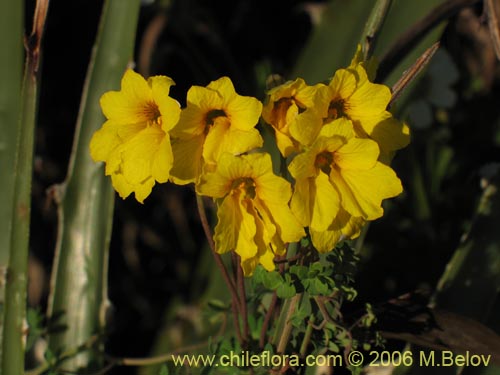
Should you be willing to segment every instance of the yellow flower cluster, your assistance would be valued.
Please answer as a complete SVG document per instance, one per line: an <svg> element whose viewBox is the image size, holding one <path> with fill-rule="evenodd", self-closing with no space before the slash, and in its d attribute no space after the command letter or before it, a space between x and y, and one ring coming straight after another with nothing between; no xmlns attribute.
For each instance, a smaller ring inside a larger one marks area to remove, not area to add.
<svg viewBox="0 0 500 375"><path fill-rule="evenodd" d="M409 141L409 130L406 125L393 118L387 107L391 98L390 90L386 86L370 82L362 64L354 62L346 69L339 69L329 83L309 86L301 79L278 86L269 92L269 100L263 111L263 119L274 128L278 147L284 157L293 156L288 168L296 182L290 208L304 227L308 227L313 245L320 252L330 251L339 240L354 238L359 235L360 230L365 221L380 218L383 213L381 200L399 195L402 191L401 183L392 169L387 165L395 151L407 145Z"/></svg>
<svg viewBox="0 0 500 375"><path fill-rule="evenodd" d="M274 269L274 257L285 254L287 243L299 241L305 234L307 226L313 245L321 252L331 251L340 239L357 237L364 222L382 216L381 200L401 194L401 183L392 169L387 165L395 150L405 146L409 140L408 128L394 118L386 109L391 96L388 87L371 83L362 65L353 62L349 68L338 70L329 84L308 85L300 78L270 90L265 107L256 98L238 95L230 79L224 76L205 87L192 86L187 93L187 105L182 111L177 101L169 96L169 87L175 83L167 76L151 77L148 81L129 69L123 77L120 91L105 93L101 99L101 106L107 121L93 136L90 146L92 159L106 162L106 174L111 176L113 185L123 199L133 192L140 203L149 195L155 182L163 183L169 180L177 184L194 183L198 194L214 197L218 208L214 239L217 253L234 251L239 255L244 274L251 275L258 263L268 270ZM288 169L294 180L294 187L285 179L274 174L270 155L262 150L263 140L256 126L261 117L274 128L278 148L283 156L289 160Z"/></svg>

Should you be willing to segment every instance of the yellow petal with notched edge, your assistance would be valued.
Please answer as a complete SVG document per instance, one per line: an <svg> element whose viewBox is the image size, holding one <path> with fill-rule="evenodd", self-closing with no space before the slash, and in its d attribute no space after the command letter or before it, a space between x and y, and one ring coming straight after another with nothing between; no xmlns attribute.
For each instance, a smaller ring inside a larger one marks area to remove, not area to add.
<svg viewBox="0 0 500 375"><path fill-rule="evenodd" d="M148 177L147 179L138 184L134 186L134 193L135 197L138 202L143 203L144 199L150 195L152 191L152 189L155 183L154 179L152 177Z"/></svg>
<svg viewBox="0 0 500 375"><path fill-rule="evenodd" d="M254 127L257 123L262 111L262 103L255 98L246 96L241 96L237 94L231 81L228 77L223 77L215 81L212 81L207 87L217 92L223 100L222 105L218 109L222 109L230 120L231 126L241 130L248 130Z"/></svg>
<svg viewBox="0 0 500 375"><path fill-rule="evenodd" d="M266 202L266 205L268 209L272 214L273 219L278 226L279 230L280 238L285 242L295 242L300 240L305 234L303 227L300 223L298 219L292 212L288 205Z"/></svg>
<svg viewBox="0 0 500 375"><path fill-rule="evenodd" d="M360 169L364 170L372 168L375 164L379 155L379 148L376 142L366 139L353 138L335 152L334 157L334 161L337 166L342 169Z"/></svg>
<svg viewBox="0 0 500 375"><path fill-rule="evenodd" d="M206 87L219 93L222 98L224 98L224 104L226 104L236 96L237 96L234 86L230 78L225 76L211 82Z"/></svg>
<svg viewBox="0 0 500 375"><path fill-rule="evenodd" d="M97 130L93 135L91 139L90 146L90 155L94 161L106 161L111 153L122 143L117 133L116 129L107 122L106 122L101 129Z"/></svg>
<svg viewBox="0 0 500 375"><path fill-rule="evenodd" d="M324 253L328 252L334 249L334 248L340 240L356 238L359 234L364 223L364 221L360 218L354 217L341 208L332 223L326 231L315 231L314 229L310 228L311 239L314 246L319 252Z"/></svg>
<svg viewBox="0 0 500 375"><path fill-rule="evenodd" d="M320 171L314 182L315 182L314 191L312 192L314 195L314 200L310 226L313 229L319 231L326 230L330 225L338 213L340 205L340 199L338 193L331 184L328 177L324 172Z"/></svg>
<svg viewBox="0 0 500 375"><path fill-rule="evenodd" d="M252 168L252 175L256 178L269 174L273 174L273 170L272 161L270 154L266 153L254 153L242 156L251 164Z"/></svg>
<svg viewBox="0 0 500 375"><path fill-rule="evenodd" d="M197 182L202 170L203 163L202 159L203 143L206 137L202 134L186 139L177 139L172 141L172 148L174 163L173 161L173 166L170 172L170 178L175 184L184 185L193 182Z"/></svg>
<svg viewBox="0 0 500 375"><path fill-rule="evenodd" d="M381 151L385 153L406 147L410 141L410 131L408 125L392 117L388 118L375 124L369 136L378 143Z"/></svg>
<svg viewBox="0 0 500 375"><path fill-rule="evenodd" d="M179 119L181 111L179 103L169 96L169 89L174 84L173 80L165 76L155 76L149 78L153 96L155 102L161 115L161 126L163 131L167 132L173 128L177 123Z"/></svg>
<svg viewBox="0 0 500 375"><path fill-rule="evenodd" d="M218 92L208 88L197 86L193 86L188 90L187 97L187 106L181 112L179 121L176 126L172 129L171 133L173 137L177 137L184 138L202 134L209 125L209 113L215 110L219 110L223 109L224 99Z"/></svg>
<svg viewBox="0 0 500 375"><path fill-rule="evenodd" d="M128 197L134 190L134 186L127 182L123 176L124 175L118 174L112 174L111 176L112 184L114 188L118 193L120 197L124 199Z"/></svg>
<svg viewBox="0 0 500 375"><path fill-rule="evenodd" d="M273 271L275 268L274 259L275 255L270 251L266 251L263 255L259 257L259 263L268 271Z"/></svg>
<svg viewBox="0 0 500 375"><path fill-rule="evenodd" d="M362 215L353 215L362 217L367 220L373 220L382 216L383 212L381 205L382 200L399 195L402 191L401 183L392 169L378 162L375 166L368 170L342 170L340 173L346 184L352 192L357 202L363 213Z"/></svg>
<svg viewBox="0 0 500 375"><path fill-rule="evenodd" d="M238 95L228 103L227 110L227 114L230 119L232 128L233 127L240 130L249 130L255 127L259 120L262 110L262 103L255 98L251 97L243 96Z"/></svg>
<svg viewBox="0 0 500 375"><path fill-rule="evenodd" d="M311 228L310 230L311 240L314 247L318 252L322 253L326 253L333 250L340 239L342 234L340 230L328 230L318 231Z"/></svg>
<svg viewBox="0 0 500 375"><path fill-rule="evenodd" d="M131 184L124 178L122 174L111 174L112 184L114 188L119 194L122 199L126 198L131 192L135 192L135 197L138 202L143 203L144 199L150 194L155 183L154 179L148 178L140 183L136 184Z"/></svg>
<svg viewBox="0 0 500 375"><path fill-rule="evenodd" d="M357 65L353 74L357 74L358 78L357 87L355 91L348 99L348 104L346 110L347 114L353 119L360 119L368 117L383 115L391 99L391 94L390 90L387 86L373 83L369 81L365 70L361 65Z"/></svg>
<svg viewBox="0 0 500 375"><path fill-rule="evenodd" d="M104 94L99 101L103 112L107 119L112 119L119 122L130 123L139 123L149 121L150 115L143 109L153 102L153 98L151 90L146 80L139 74L129 69L125 73L121 82L121 91L111 91Z"/></svg>
<svg viewBox="0 0 500 375"><path fill-rule="evenodd" d="M355 91L357 87L357 83L356 76L352 72L347 69L340 69L335 72L334 76L329 84L331 96L331 99L342 99L344 100L350 97Z"/></svg>

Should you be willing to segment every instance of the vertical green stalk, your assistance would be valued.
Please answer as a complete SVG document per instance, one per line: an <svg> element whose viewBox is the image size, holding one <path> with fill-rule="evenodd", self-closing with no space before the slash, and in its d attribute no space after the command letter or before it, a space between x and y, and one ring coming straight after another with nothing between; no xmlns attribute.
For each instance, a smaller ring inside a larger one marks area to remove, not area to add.
<svg viewBox="0 0 500 375"><path fill-rule="evenodd" d="M373 8L365 26L360 42L365 61L370 58L375 48L376 42L379 32L382 27L387 15L390 6L393 0L377 0Z"/></svg>
<svg viewBox="0 0 500 375"><path fill-rule="evenodd" d="M35 121L37 104L37 74L40 48L48 4L48 0L39 0L36 5L33 30L27 41L27 56L23 81L19 129L18 127L14 168L14 190L12 212L12 228L10 240L10 251L6 282L5 299L3 343L2 348L2 374L15 375L24 373L24 351L25 327L27 284L27 264L28 260L32 170Z"/></svg>
<svg viewBox="0 0 500 375"><path fill-rule="evenodd" d="M90 63L82 99L70 164L66 181L56 189L59 206L59 228L49 301L48 315L67 328L63 332L53 332L49 338L49 349L54 353L77 347L102 331L107 300L107 282L108 250L111 232L114 200L114 194L109 178L105 176L103 166L92 161L89 152L89 143L94 132L105 122L99 106L99 100L104 92L118 88L120 80L133 53L140 4L139 0L107 0L104 5L97 39ZM89 351L78 355L64 362L64 370L75 371L79 368L92 368L98 357Z"/></svg>
<svg viewBox="0 0 500 375"><path fill-rule="evenodd" d="M3 319L3 309L5 298L6 270L8 269L13 201L14 175L13 176L16 148L19 116L21 103L21 87L22 75L23 43L22 29L23 1L0 0L0 83L0 141L0 169L3 177L0 186L0 353L2 353ZM1 354L0 356L0 369L1 367Z"/></svg>

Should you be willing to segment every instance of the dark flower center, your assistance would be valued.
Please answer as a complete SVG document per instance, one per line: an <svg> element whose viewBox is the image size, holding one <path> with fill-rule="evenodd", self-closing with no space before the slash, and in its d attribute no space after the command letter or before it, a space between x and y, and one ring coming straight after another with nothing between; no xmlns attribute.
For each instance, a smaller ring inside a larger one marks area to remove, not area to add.
<svg viewBox="0 0 500 375"><path fill-rule="evenodd" d="M256 195L256 190L255 192L256 187L253 178L247 177L242 177L236 179L232 181L231 188L231 190L242 190L245 194L244 198L247 199L254 199Z"/></svg>
<svg viewBox="0 0 500 375"><path fill-rule="evenodd" d="M338 99L340 100L335 100L330 103L328 110L328 119L330 120L334 120L343 117L347 117L345 111L345 104L343 99Z"/></svg>
<svg viewBox="0 0 500 375"><path fill-rule="evenodd" d="M161 122L161 114L159 109L156 103L152 102L148 102L146 106L144 111L149 121L149 123L154 124L160 124Z"/></svg>
<svg viewBox="0 0 500 375"><path fill-rule="evenodd" d="M205 123L208 127L209 126L213 125L216 118L219 117L227 117L226 113L222 110L218 109L208 112L205 118Z"/></svg>
<svg viewBox="0 0 500 375"><path fill-rule="evenodd" d="M334 157L333 153L326 151L320 152L322 153L317 154L315 161L315 167L316 167L323 171L325 174L330 175L332 164L334 161Z"/></svg>

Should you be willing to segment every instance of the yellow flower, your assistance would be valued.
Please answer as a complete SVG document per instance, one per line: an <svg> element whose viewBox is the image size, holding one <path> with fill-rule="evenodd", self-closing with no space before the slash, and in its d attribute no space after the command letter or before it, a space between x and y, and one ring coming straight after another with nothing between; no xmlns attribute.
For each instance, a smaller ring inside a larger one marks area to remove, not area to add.
<svg viewBox="0 0 500 375"><path fill-rule="evenodd" d="M292 152L300 150L300 145L308 145L315 139L322 125L322 119L320 114L326 111L328 107L328 102L316 99L318 95L325 95L326 86L321 84L310 86L306 85L303 79L299 78L294 81L290 81L283 84L272 89L268 92L269 97L268 102L264 108L262 115L263 119L275 129L276 142L281 154L285 157L289 156Z"/></svg>
<svg viewBox="0 0 500 375"><path fill-rule="evenodd" d="M282 255L286 252L285 243L299 241L305 234L303 228L291 211L288 205L291 195L291 188L289 183L284 179L273 174L271 158L268 154L258 153L240 156L234 156L226 152L220 158L214 172L202 175L200 183L197 187L198 193L212 197L217 198L218 212L217 210L218 222L215 229L214 239L217 253L223 253L233 250L241 257L241 265L246 276L251 275L258 264L262 264L267 270L274 270L274 255Z"/></svg>
<svg viewBox="0 0 500 375"><path fill-rule="evenodd" d="M258 122L262 109L262 105L256 98L237 95L229 77L223 77L212 82L206 87L194 86L190 88L187 94L187 107L183 110L178 124L171 133L175 139L173 143L174 158L175 162L171 173L173 181L178 184L186 184L192 182L197 182L204 167L208 165L212 170L221 153L228 152L236 156L263 145L263 140L255 126Z"/></svg>
<svg viewBox="0 0 500 375"><path fill-rule="evenodd" d="M150 194L155 182L163 183L168 180L173 161L169 132L178 121L181 109L178 102L169 97L169 90L174 83L171 78L164 76L151 77L146 81L143 77L131 70L127 70L121 82L121 91L111 91L104 94L101 98L100 103L103 113L107 119L102 128L94 133L90 145L90 152L94 161L104 161L106 165L105 174L111 176L113 186L123 199L133 192L140 203Z"/></svg>
<svg viewBox="0 0 500 375"><path fill-rule="evenodd" d="M347 118L352 120L357 136L364 138L368 137L376 141L379 145L384 161L388 161L394 151L404 147L409 143L409 129L407 125L393 118L391 113L386 109L391 99L391 92L387 86L370 82L364 67L360 63L352 65L346 69L338 69L329 84L329 94L326 99L329 103L327 112L323 112L324 122L326 123L339 118Z"/></svg>
<svg viewBox="0 0 500 375"><path fill-rule="evenodd" d="M332 249L341 236L351 238L359 233L360 228L365 220L373 220L382 216L383 212L381 205L383 199L396 196L402 192L401 182L391 168L377 161L380 149L375 141L368 139L356 138L352 123L344 117L322 127L318 137L308 150L296 156L289 165L289 171L296 181L291 204L291 209L304 226L309 226L313 244L321 253Z"/></svg>

